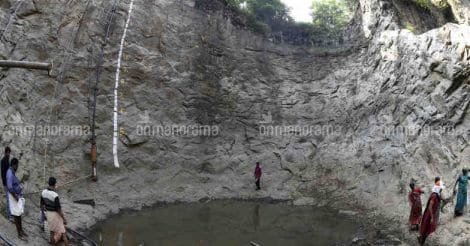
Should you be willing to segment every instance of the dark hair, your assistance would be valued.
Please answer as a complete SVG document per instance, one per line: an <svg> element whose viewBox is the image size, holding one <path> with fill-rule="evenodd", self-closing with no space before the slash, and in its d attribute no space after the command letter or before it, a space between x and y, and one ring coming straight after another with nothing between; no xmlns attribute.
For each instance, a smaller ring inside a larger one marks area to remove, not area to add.
<svg viewBox="0 0 470 246"><path fill-rule="evenodd" d="M438 176L436 177L435 178L435 183L441 180L442 179Z"/></svg>
<svg viewBox="0 0 470 246"><path fill-rule="evenodd" d="M412 191L413 189L414 191L415 183L414 182L411 182L409 185Z"/></svg>
<svg viewBox="0 0 470 246"><path fill-rule="evenodd" d="M13 158L11 161L11 166L16 165L20 164L19 163L19 160L17 158Z"/></svg>
<svg viewBox="0 0 470 246"><path fill-rule="evenodd" d="M257 162L255 163L258 165L261 163Z"/></svg>
<svg viewBox="0 0 470 246"><path fill-rule="evenodd" d="M469 170L465 168L463 168L462 171L463 174L466 175L467 175L467 174Z"/></svg>
<svg viewBox="0 0 470 246"><path fill-rule="evenodd" d="M52 177L50 177L48 181L49 186L55 186L57 182L56 178Z"/></svg>
<svg viewBox="0 0 470 246"><path fill-rule="evenodd" d="M11 150L9 146L5 147L5 153L9 152L10 154L11 152Z"/></svg>

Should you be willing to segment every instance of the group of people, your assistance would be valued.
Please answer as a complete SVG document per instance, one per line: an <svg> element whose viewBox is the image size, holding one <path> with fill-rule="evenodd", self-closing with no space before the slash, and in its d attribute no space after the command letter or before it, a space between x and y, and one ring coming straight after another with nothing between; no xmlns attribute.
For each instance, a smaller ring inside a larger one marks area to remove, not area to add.
<svg viewBox="0 0 470 246"><path fill-rule="evenodd" d="M15 223L19 239L27 241L28 236L25 232L22 225L22 216L24 212L25 199L20 182L16 176L19 166L19 159L13 157L10 161L11 148L6 147L1 163L1 176L2 182L6 196L6 200L5 217L9 220ZM51 176L48 181L48 187L42 191L40 201L41 216L43 216L47 223L50 233L50 240L53 245L58 245L62 240L66 246L68 245L68 240L66 236L66 228L65 230L66 221L56 189L57 179Z"/></svg>
<svg viewBox="0 0 470 246"><path fill-rule="evenodd" d="M446 198L442 196L442 192L445 188L444 184L440 177L436 177L435 180L431 195L430 195L423 214L422 207L421 196L424 192L420 187L416 185L416 181L414 179L410 184L411 191L408 196L408 199L410 204L411 210L409 218L410 230L414 230L419 231L418 242L423 246L426 240L437 228L440 212L446 204L453 200L456 195L457 197L457 201L454 210L455 217L463 215L467 204L468 169L463 169L462 174L457 179L454 185L452 196Z"/></svg>

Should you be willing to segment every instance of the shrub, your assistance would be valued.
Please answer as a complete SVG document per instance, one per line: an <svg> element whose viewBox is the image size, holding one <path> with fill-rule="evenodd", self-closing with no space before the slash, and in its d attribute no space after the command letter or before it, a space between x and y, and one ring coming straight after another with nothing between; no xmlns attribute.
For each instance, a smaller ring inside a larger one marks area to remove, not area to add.
<svg viewBox="0 0 470 246"><path fill-rule="evenodd" d="M428 10L430 10L432 2L431 4L431 0L415 0L417 5L422 8Z"/></svg>
<svg viewBox="0 0 470 246"><path fill-rule="evenodd" d="M415 27L409 22L406 22L405 24L405 28L410 31L410 32L415 33L416 31Z"/></svg>

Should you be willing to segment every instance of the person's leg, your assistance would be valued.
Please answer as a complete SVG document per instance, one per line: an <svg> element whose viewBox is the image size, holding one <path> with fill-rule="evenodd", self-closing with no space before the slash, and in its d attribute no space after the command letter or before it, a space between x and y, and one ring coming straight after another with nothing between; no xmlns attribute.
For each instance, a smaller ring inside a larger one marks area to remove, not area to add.
<svg viewBox="0 0 470 246"><path fill-rule="evenodd" d="M23 229L22 222L22 217L20 216L18 216L19 224L20 231L22 235L22 236L27 237L28 237L28 236Z"/></svg>
<svg viewBox="0 0 470 246"><path fill-rule="evenodd" d="M50 231L50 238L49 242L51 245L55 245L54 234L54 232L52 231Z"/></svg>
<svg viewBox="0 0 470 246"><path fill-rule="evenodd" d="M260 188L260 179L257 179L255 183L256 185L256 189L259 190Z"/></svg>
<svg viewBox="0 0 470 246"><path fill-rule="evenodd" d="M68 241L66 233L63 233L62 235L62 239L64 243L64 246L68 246L68 244L69 246Z"/></svg>
<svg viewBox="0 0 470 246"><path fill-rule="evenodd" d="M21 219L21 217L19 216L13 216L14 220L18 235L18 237L22 237Z"/></svg>

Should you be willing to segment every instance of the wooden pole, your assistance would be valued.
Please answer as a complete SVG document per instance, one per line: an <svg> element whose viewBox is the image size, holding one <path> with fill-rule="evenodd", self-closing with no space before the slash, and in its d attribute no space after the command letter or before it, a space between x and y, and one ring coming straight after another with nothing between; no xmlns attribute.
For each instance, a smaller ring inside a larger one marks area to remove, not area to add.
<svg viewBox="0 0 470 246"><path fill-rule="evenodd" d="M35 62L25 61L5 60L0 60L0 67L13 67L29 69L35 69L51 71L52 69L53 64L51 63Z"/></svg>

